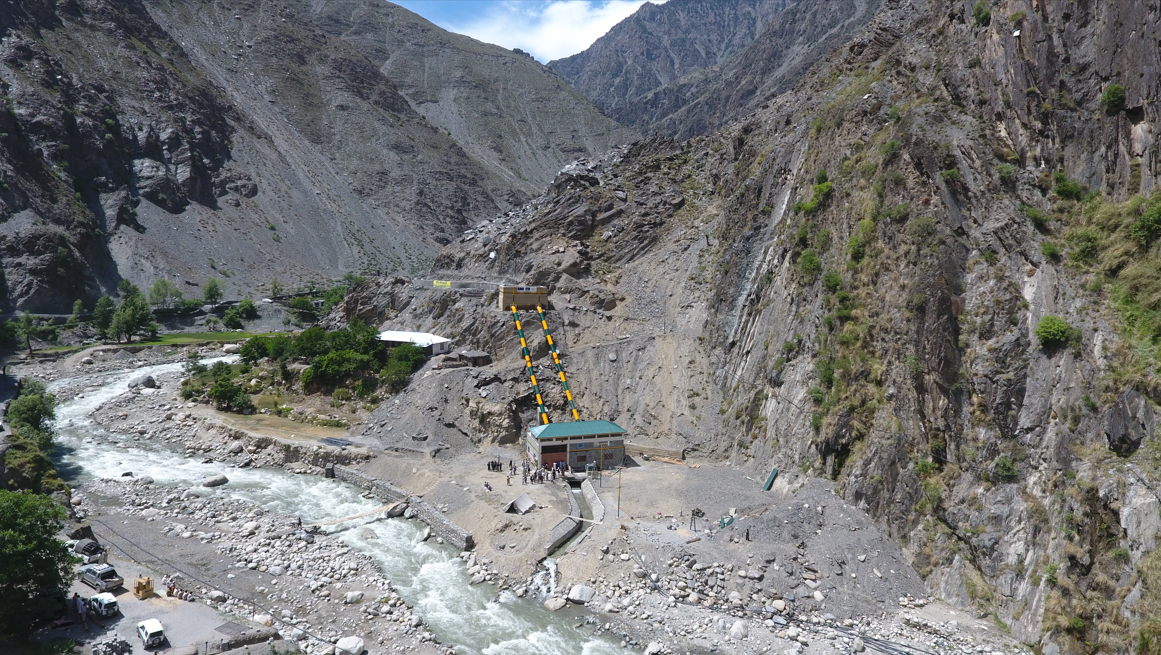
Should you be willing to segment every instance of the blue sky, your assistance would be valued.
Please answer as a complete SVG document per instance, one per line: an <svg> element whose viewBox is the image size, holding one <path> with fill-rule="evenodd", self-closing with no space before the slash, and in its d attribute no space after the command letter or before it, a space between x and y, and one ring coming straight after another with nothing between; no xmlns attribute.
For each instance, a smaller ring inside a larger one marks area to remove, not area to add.
<svg viewBox="0 0 1161 655"><path fill-rule="evenodd" d="M395 4L405 7L445 29L509 48L522 48L543 63L580 52L616 24L637 10L646 0L394 0ZM657 5L665 0L651 0Z"/></svg>

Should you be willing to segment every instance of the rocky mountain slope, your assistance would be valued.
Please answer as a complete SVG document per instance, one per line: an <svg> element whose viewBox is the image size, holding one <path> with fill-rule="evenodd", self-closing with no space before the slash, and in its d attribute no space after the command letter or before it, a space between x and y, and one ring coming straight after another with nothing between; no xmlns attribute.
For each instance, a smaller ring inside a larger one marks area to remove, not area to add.
<svg viewBox="0 0 1161 655"><path fill-rule="evenodd" d="M564 163L637 139L636 133L606 118L569 86L533 59L465 36L446 32L407 10L389 3L360 0L331 1L314 5L315 19L328 33L342 38L375 64L420 115L452 137L479 164L528 197L540 193Z"/></svg>
<svg viewBox="0 0 1161 655"><path fill-rule="evenodd" d="M720 64L748 46L776 16L795 4L790 0L740 0L732 2L718 2L711 0L671 0L663 4L645 3L632 15L616 25L584 51L549 63L550 67L603 110L615 115L628 103L687 74Z"/></svg>
<svg viewBox="0 0 1161 655"><path fill-rule="evenodd" d="M186 295L201 295L196 287L208 274L226 279L228 296L251 292L276 277L289 285L346 273L424 270L438 247L481 218L523 203L555 170L581 153L597 153L632 137L528 57L452 35L386 3L158 2L82 0L59 3L31 0L0 14L0 72L8 111L0 118L0 154L4 308L67 312L74 300L110 292L122 277L146 286L162 276L186 281ZM425 92L446 97L458 111L420 113L401 91L414 89L407 75L397 84L387 60L395 56L440 68L472 56L490 61L456 79L432 75ZM490 116L500 90L553 118L544 121L467 119L463 116ZM476 82L479 93L466 97L461 91Z"/></svg>
<svg viewBox="0 0 1161 655"><path fill-rule="evenodd" d="M737 119L798 82L807 69L830 50L846 42L869 22L881 5L880 0L860 0L738 3L697 1L671 2L658 6L647 4L582 53L548 64L613 118L647 133L665 134L684 139L710 132Z"/></svg>
<svg viewBox="0 0 1161 655"><path fill-rule="evenodd" d="M718 133L682 142L656 138L568 168L534 202L471 230L438 255L435 276L444 279L510 280L553 286L551 321L583 418L607 418L626 426L635 440L726 459L758 479L775 466L832 478L845 501L870 513L902 546L932 591L1047 653L1155 653L1159 642L1161 457L1156 435L1161 281L1161 200L1157 188L1158 13L1136 2L1083 5L1060 0L983 3L887 2L862 34L815 65L795 88ZM350 296L332 320L360 316L399 328L435 330L498 357L491 368L465 372L461 387L422 377L384 413L410 419L441 441L511 439L535 420L509 314L495 307L495 297L466 289L431 289L400 279L368 283ZM539 375L551 380L542 336L531 337ZM554 420L566 420L562 392L548 398Z"/></svg>

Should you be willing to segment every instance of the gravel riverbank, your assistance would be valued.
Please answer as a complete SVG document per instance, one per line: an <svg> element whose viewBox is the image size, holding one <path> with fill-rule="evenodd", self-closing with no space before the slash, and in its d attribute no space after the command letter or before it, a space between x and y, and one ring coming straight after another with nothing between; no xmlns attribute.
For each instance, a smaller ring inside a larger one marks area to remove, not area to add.
<svg viewBox="0 0 1161 655"><path fill-rule="evenodd" d="M449 480L472 480L466 504L450 517L476 512L478 548L459 557L460 573L495 596L537 596L570 627L652 653L859 653L867 649L906 653L906 646L939 653L1008 653L1023 650L988 623L932 600L896 549L861 512L840 502L825 483L789 475L768 496L754 496L751 485L723 466L686 467L651 463L623 473L627 495L620 520L612 513L621 496L602 486L597 492L610 512L585 540L556 555L560 566L545 567L531 551L518 554L505 522L490 533L478 527L493 522L498 498L476 492L478 452L424 466L420 456L378 452L373 444L339 449L308 440L259 437L228 426L210 409L185 403L178 398L179 372L158 373L150 386L137 385L102 403L89 415L99 428L86 436L113 458L117 452L152 450L210 467L228 479L238 469L278 468L293 475L321 475L324 462L340 461L380 473L409 470L427 481L417 490L405 474L389 480L412 493L446 489ZM77 517L90 519L98 536L160 573L183 573L182 584L197 600L248 622L270 625L309 653L329 653L338 639L354 635L364 639L369 652L450 652L432 638L421 617L426 610L401 594L374 559L352 547L350 536L364 543L378 539L386 523L358 524L343 535L324 534L331 527L310 525L292 511L272 512L219 492L225 487L166 486L120 470L81 484L75 492ZM98 375L56 387L61 400L90 394L103 379ZM170 350L124 361L121 368L181 360L185 353ZM94 364L70 362L54 370L39 361L35 366L46 378L93 370ZM696 530L679 508L690 505L689 488L710 515ZM733 528L712 525L720 506L737 520ZM550 511L521 521L554 521ZM554 492L545 497L550 505L560 501ZM743 538L752 530L762 543Z"/></svg>

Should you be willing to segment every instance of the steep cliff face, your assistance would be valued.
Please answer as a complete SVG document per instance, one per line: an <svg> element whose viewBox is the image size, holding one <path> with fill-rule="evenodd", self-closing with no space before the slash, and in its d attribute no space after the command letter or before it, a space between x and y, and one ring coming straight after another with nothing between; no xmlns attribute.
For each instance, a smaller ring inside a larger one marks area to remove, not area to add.
<svg viewBox="0 0 1161 655"><path fill-rule="evenodd" d="M693 72L630 101L613 116L644 131L686 139L711 132L750 113L775 96L797 85L810 68L831 50L844 44L866 27L883 3L879 0L833 0L825 2L799 2L775 16L749 46L719 65Z"/></svg>
<svg viewBox="0 0 1161 655"><path fill-rule="evenodd" d="M934 593L1001 624L1027 643L1067 652L1152 652L1158 633L1159 465L1155 403L1161 400L1157 340L1161 299L1161 202L1155 141L1159 15L1133 2L1087 6L1046 0L1034 3L888 2L861 35L817 64L798 87L718 134L681 143L660 138L566 169L541 199L468 232L436 258L436 277L552 284L552 325L565 325L566 367L591 414L618 421L661 446L698 448L756 472L794 466L834 479L844 499L869 511L903 545ZM518 371L516 348L504 349L504 316L491 299L453 290L415 289L406 310L380 316L388 322L438 328L489 349Z"/></svg>
<svg viewBox="0 0 1161 655"><path fill-rule="evenodd" d="M549 63L549 67L601 108L613 115L619 115L625 105L685 75L720 64L747 47L776 16L795 3L790 0L741 0L730 2L718 2L711 0L672 0L660 5L645 3L631 16L618 24L583 52Z"/></svg>
<svg viewBox="0 0 1161 655"><path fill-rule="evenodd" d="M252 293L275 277L290 285L355 271L382 273L425 269L438 248L477 220L521 203L542 187L545 173L584 153L598 153L631 134L606 118L542 67L511 52L447 34L400 9L373 2L318 3L220 2L159 3L88 0L62 3L27 2L0 16L0 72L7 104L1 134L3 265L6 309L68 312L73 300L109 292L122 277L145 287L160 277L184 280L186 295L201 295L196 286L210 274L226 279L228 295ZM455 79L432 76L424 89L432 95L454 97L459 117L507 112L524 99L554 119L539 124L514 119L492 123L424 116L389 76L391 56L446 68L468 56L496 61L494 66L476 66ZM392 17L405 27L396 32L367 31ZM481 90L467 99L459 90L474 83Z"/></svg>
<svg viewBox="0 0 1161 655"><path fill-rule="evenodd" d="M872 19L881 4L878 0L859 0L780 2L669 2L660 6L647 4L582 53L548 64L612 117L643 132L665 134L684 139L713 131L752 111L772 97L796 84L806 70L833 48L848 41Z"/></svg>

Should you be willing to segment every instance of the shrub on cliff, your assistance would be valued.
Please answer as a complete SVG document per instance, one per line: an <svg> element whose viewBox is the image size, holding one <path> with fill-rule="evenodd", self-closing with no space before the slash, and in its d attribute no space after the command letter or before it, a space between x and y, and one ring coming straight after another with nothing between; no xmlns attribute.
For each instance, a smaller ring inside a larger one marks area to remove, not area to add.
<svg viewBox="0 0 1161 655"><path fill-rule="evenodd" d="M1065 345L1075 338L1074 329L1063 319L1056 316L1049 315L1041 318L1034 332L1042 347L1050 349Z"/></svg>
<svg viewBox="0 0 1161 655"><path fill-rule="evenodd" d="M1114 112L1124 108L1126 99L1124 87L1119 84L1113 83L1108 86L1102 96L1101 105L1106 111Z"/></svg>

